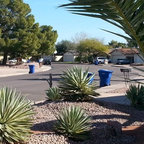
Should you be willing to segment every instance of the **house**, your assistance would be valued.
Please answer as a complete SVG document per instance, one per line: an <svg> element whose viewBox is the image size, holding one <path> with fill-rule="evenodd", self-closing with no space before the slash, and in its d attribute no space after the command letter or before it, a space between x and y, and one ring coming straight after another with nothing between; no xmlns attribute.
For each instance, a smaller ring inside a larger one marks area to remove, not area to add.
<svg viewBox="0 0 144 144"><path fill-rule="evenodd" d="M135 48L116 48L110 52L111 58L111 62L113 63L117 63L117 60L120 59L126 59L130 60L131 63L144 63L144 59L143 58L140 54L138 50Z"/></svg>
<svg viewBox="0 0 144 144"><path fill-rule="evenodd" d="M76 57L78 56L73 52L67 52L63 54L63 62L74 62Z"/></svg>

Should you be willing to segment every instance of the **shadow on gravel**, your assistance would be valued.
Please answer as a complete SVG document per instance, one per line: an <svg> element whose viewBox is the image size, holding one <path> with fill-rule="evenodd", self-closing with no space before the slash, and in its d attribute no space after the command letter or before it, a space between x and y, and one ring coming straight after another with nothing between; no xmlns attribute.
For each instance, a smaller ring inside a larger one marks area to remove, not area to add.
<svg viewBox="0 0 144 144"><path fill-rule="evenodd" d="M50 102L46 100L47 101L44 101L34 104L34 106L39 106L37 107L45 105L49 103L50 103Z"/></svg>
<svg viewBox="0 0 144 144"><path fill-rule="evenodd" d="M96 115L92 117L95 119L114 119L116 118L123 119L127 120L121 125L123 126L127 126L131 125L136 122L144 122L144 111L141 111L129 106L124 106L120 104L116 104L109 102L98 102L96 101L97 104L102 106L108 109L110 109L121 112L126 114L128 115L121 115L123 114L117 115L118 114L114 115L116 114L104 115Z"/></svg>
<svg viewBox="0 0 144 144"><path fill-rule="evenodd" d="M108 129L105 128L108 126L107 123L103 122L97 122L95 126L92 122L92 129L90 130L89 137L87 140L83 141L74 141L71 139L67 139L68 144L133 144L133 143L135 139L136 138L132 135L128 135L124 133L123 133L119 135L115 135L115 133L114 133Z"/></svg>
<svg viewBox="0 0 144 144"><path fill-rule="evenodd" d="M35 124L32 126L31 130L34 131L48 132L53 132L53 127L56 121L57 120L50 120L52 121L43 122Z"/></svg>

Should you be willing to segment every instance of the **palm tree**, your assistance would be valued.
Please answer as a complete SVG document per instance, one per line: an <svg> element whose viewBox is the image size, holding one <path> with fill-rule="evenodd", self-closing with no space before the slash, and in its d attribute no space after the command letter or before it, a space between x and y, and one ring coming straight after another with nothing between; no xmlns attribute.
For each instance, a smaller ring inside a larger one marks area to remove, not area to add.
<svg viewBox="0 0 144 144"><path fill-rule="evenodd" d="M127 36L125 35L120 34L107 30L101 29L103 30L124 38L128 41L132 41L138 45L138 50L144 54L144 0L70 0L70 3L62 5L59 7L64 7L66 8L74 14L83 15L101 19L112 24L121 29L127 34Z"/></svg>

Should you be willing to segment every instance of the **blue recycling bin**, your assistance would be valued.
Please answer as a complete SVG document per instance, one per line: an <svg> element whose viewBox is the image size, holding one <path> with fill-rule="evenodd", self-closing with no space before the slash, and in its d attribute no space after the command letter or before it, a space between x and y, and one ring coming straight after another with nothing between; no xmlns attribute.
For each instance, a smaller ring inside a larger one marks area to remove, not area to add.
<svg viewBox="0 0 144 144"><path fill-rule="evenodd" d="M99 63L97 59L95 62L95 65L98 65Z"/></svg>
<svg viewBox="0 0 144 144"><path fill-rule="evenodd" d="M91 77L88 84L92 84L93 80L94 80L94 77ZM89 72L88 73L87 78L88 78L94 74L95 73Z"/></svg>
<svg viewBox="0 0 144 144"><path fill-rule="evenodd" d="M28 62L26 63L30 63L30 59L26 61Z"/></svg>
<svg viewBox="0 0 144 144"><path fill-rule="evenodd" d="M102 69L97 72L99 72L100 82L100 87L102 87L110 85L112 75L113 71L111 71Z"/></svg>
<svg viewBox="0 0 144 144"><path fill-rule="evenodd" d="M35 73L35 65L29 65L29 74Z"/></svg>

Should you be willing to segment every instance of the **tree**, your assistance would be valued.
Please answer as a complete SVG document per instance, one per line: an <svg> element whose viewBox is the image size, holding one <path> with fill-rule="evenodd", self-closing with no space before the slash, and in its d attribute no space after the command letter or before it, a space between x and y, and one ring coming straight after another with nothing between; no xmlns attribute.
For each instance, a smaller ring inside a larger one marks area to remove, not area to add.
<svg viewBox="0 0 144 144"><path fill-rule="evenodd" d="M49 26L43 25L45 26L41 26L40 29L40 34L39 32L38 37L40 41L40 46L38 50L38 53L41 55L46 54L44 55L48 55L53 54L56 49L55 48L55 42L56 42L58 35L56 30L55 32L51 26Z"/></svg>
<svg viewBox="0 0 144 144"><path fill-rule="evenodd" d="M108 43L110 47L111 46L113 48L117 48L118 46L118 42L113 40L112 41Z"/></svg>
<svg viewBox="0 0 144 144"><path fill-rule="evenodd" d="M123 43L112 40L113 41L109 42L109 46L111 46L113 48L127 48L129 46L125 43Z"/></svg>
<svg viewBox="0 0 144 144"><path fill-rule="evenodd" d="M62 40L62 41L57 43L56 48L58 54L63 54L69 51L72 51L76 49L76 44L73 42L66 40Z"/></svg>
<svg viewBox="0 0 144 144"><path fill-rule="evenodd" d="M118 44L118 48L127 48L129 46L125 43L123 43L119 42Z"/></svg>
<svg viewBox="0 0 144 144"><path fill-rule="evenodd" d="M69 0L72 1L68 4L61 5L66 8L70 11L75 14L86 16L94 17L95 18L99 18L123 30L128 36L109 31L110 30L104 30L106 31L116 35L124 38L129 41L132 41L138 45L139 49L140 52L144 53L144 19L143 15L144 11L144 1L142 0Z"/></svg>
<svg viewBox="0 0 144 144"><path fill-rule="evenodd" d="M39 24L35 22L34 16L30 14L31 10L29 6L29 5L24 3L23 0L0 0L0 52L2 52L4 56L3 63L4 64L6 64L8 55L12 57L19 57L24 58L30 56L36 56L42 54L50 54L55 51L54 50L54 45L56 41L57 37L57 32L52 30L52 26L43 26L39 27Z"/></svg>
<svg viewBox="0 0 144 144"><path fill-rule="evenodd" d="M108 47L102 44L103 43L95 39L84 39L86 40L81 40L78 45L77 50L79 58L79 61L85 61L83 62L90 61L87 59L92 59L93 56L95 55L95 56L99 53L107 53L109 51Z"/></svg>
<svg viewBox="0 0 144 144"><path fill-rule="evenodd" d="M34 22L34 18L30 13L31 11L29 5L25 4L22 0L0 0L0 26L1 32L0 41L0 51L3 52L4 55L3 64L6 64L8 54L9 56L11 52L12 53L15 53L17 43L20 43L18 37L20 36L22 39L22 35L25 35L29 33L29 37L30 39L30 34L31 32L27 31L31 28L32 28ZM19 53L19 50L18 51Z"/></svg>

